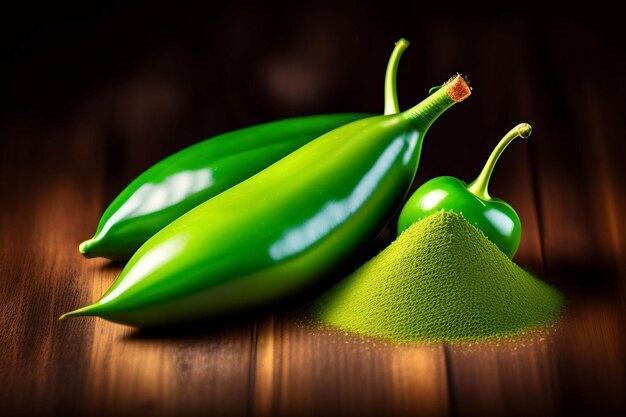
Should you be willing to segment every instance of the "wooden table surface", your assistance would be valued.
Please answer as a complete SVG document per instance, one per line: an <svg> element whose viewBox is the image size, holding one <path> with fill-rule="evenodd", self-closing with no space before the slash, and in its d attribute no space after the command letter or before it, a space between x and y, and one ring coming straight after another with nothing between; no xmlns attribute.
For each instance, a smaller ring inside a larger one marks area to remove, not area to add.
<svg viewBox="0 0 626 417"><path fill-rule="evenodd" d="M624 56L604 38L565 19L534 26L523 19L487 20L463 26L458 19L438 18L402 33L414 41L400 69L401 101L417 100L426 88L461 68L469 74L475 89L473 97L444 116L430 131L416 183L445 173L471 180L500 136L520 120L533 123L534 135L511 146L499 164L490 190L516 207L525 228L517 262L567 294L567 310L561 325L550 332L499 343L401 345L351 336L302 322L291 308L283 307L205 328L184 328L177 331L144 332L92 318L57 321L59 314L96 300L117 277L123 265L81 258L76 245L91 234L104 208L125 183L163 156L204 136L266 119L285 117L293 113L358 108L360 96L371 111L381 98L380 89L366 94L366 75L381 75L394 32L365 54L353 53L342 70L356 73L352 87L340 89L341 101L330 92L310 105L290 97L272 96L273 74L290 69L291 54L267 63L269 89L263 95L250 86L242 86L242 96L232 98L228 90L243 80L245 69L233 71L225 64L212 75L225 78L225 87L205 82L220 101L211 101L211 92L198 93L193 82L198 73L184 70L194 64L212 66L208 60L193 61L194 49L178 55L167 47L141 55L139 63L108 79L106 74L88 89L55 106L47 91L48 101L6 113L1 119L0 222L0 413L4 415L211 415L216 416L465 415L616 415L625 410L626 378L626 204L623 141ZM356 74L362 57L381 62L363 75ZM298 31L295 43L308 39Z"/></svg>

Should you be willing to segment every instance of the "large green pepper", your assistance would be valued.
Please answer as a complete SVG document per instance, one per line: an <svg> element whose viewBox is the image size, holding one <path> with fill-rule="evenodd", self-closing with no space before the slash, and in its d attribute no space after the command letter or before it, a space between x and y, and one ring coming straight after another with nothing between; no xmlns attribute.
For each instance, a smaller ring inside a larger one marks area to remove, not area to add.
<svg viewBox="0 0 626 417"><path fill-rule="evenodd" d="M194 207L248 178L319 136L339 126L371 115L360 113L346 113L293 118L259 125L220 135L203 141L180 151L149 168L134 180L117 196L104 213L99 223L94 237L82 243L78 249L86 258L103 257L116 260L127 260L146 241L158 231ZM409 45L408 41L402 39L397 42L388 64L385 82L385 114L393 114L399 112L396 91L396 75L398 63L403 52Z"/></svg>
<svg viewBox="0 0 626 417"><path fill-rule="evenodd" d="M405 197L415 176L425 133L431 124L448 108L469 96L470 90L463 77L457 75L440 89L413 108L399 114L370 117L347 124L321 136L259 173L200 205L167 226L146 242L130 260L117 280L98 302L61 317L95 315L115 322L141 327L159 325L210 317L267 303L284 297L326 274L377 236L386 225Z"/></svg>

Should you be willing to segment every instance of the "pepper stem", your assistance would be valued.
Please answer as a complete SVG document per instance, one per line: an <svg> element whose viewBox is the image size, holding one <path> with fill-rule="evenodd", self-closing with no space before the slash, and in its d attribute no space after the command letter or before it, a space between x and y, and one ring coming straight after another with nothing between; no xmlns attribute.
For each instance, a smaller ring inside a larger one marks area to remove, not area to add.
<svg viewBox="0 0 626 417"><path fill-rule="evenodd" d="M437 118L450 107L455 104L464 100L471 94L471 90L465 77L458 73L447 82L421 102L412 108L402 113L404 117L412 122L417 130L426 131Z"/></svg>
<svg viewBox="0 0 626 417"><path fill-rule="evenodd" d="M527 123L520 123L508 132L500 141L496 147L492 152L484 167L477 178L468 186L468 190L479 198L486 201L492 199L488 192L488 187L491 176L495 166L499 158L508 145L515 139L519 137L526 138L530 136L532 132L531 126Z"/></svg>
<svg viewBox="0 0 626 417"><path fill-rule="evenodd" d="M387 66L385 78L384 93L385 100L384 113L386 115L395 114L399 112L399 104L397 94L397 71L401 56L410 44L410 42L403 38L402 38L395 43L395 47L392 53Z"/></svg>

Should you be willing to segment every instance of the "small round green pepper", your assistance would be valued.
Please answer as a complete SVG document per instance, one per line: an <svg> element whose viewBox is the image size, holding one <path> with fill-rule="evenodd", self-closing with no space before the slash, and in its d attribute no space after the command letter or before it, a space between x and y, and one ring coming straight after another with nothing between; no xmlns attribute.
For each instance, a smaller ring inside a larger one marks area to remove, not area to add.
<svg viewBox="0 0 626 417"><path fill-rule="evenodd" d="M415 222L440 210L451 210L463 214L467 221L474 225L479 229L509 257L513 258L519 246L522 231L520 219L514 209L503 200L490 196L488 192L488 184L495 165L505 148L517 137L527 138L532 132L531 125L522 122L506 134L495 148L477 179L468 185L463 181L450 176L437 177L428 181L418 188L405 205L400 214L398 225L398 235Z"/></svg>

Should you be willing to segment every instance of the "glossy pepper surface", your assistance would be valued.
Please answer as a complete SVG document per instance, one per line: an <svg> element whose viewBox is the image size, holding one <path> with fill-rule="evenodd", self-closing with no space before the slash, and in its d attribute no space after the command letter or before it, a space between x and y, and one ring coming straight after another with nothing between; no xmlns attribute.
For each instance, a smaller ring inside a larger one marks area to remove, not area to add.
<svg viewBox="0 0 626 417"><path fill-rule="evenodd" d="M160 325L211 317L268 303L286 296L326 274L349 256L376 237L402 202L412 182L417 169L424 135L431 124L450 107L471 93L463 77L457 75L444 87L413 108L397 115L377 116L350 123L321 136L259 173L202 204L168 225L144 244L131 259L117 280L97 303L64 315L69 316L94 315L116 322L141 327Z"/></svg>
<svg viewBox="0 0 626 417"><path fill-rule="evenodd" d="M513 258L520 244L522 229L519 217L513 208L503 200L491 196L488 192L488 184L497 161L506 147L517 137L527 138L532 132L531 126L526 123L521 123L508 132L493 151L486 164L477 179L468 185L461 180L450 176L437 177L428 181L418 188L405 205L400 215L398 225L398 234L405 230L415 222L437 212L442 209L462 213L466 220L477 227L509 257Z"/></svg>
<svg viewBox="0 0 626 417"><path fill-rule="evenodd" d="M344 113L294 118L267 123L231 132L208 139L184 149L149 168L134 180L117 196L104 213L99 223L94 237L82 243L78 249L86 258L103 257L115 260L127 260L146 241L158 231L194 207L253 175L319 136L339 126L372 115L361 113ZM409 44L405 39L397 42L388 64L385 85L385 111L389 114L398 113L396 91L396 73L400 57Z"/></svg>

